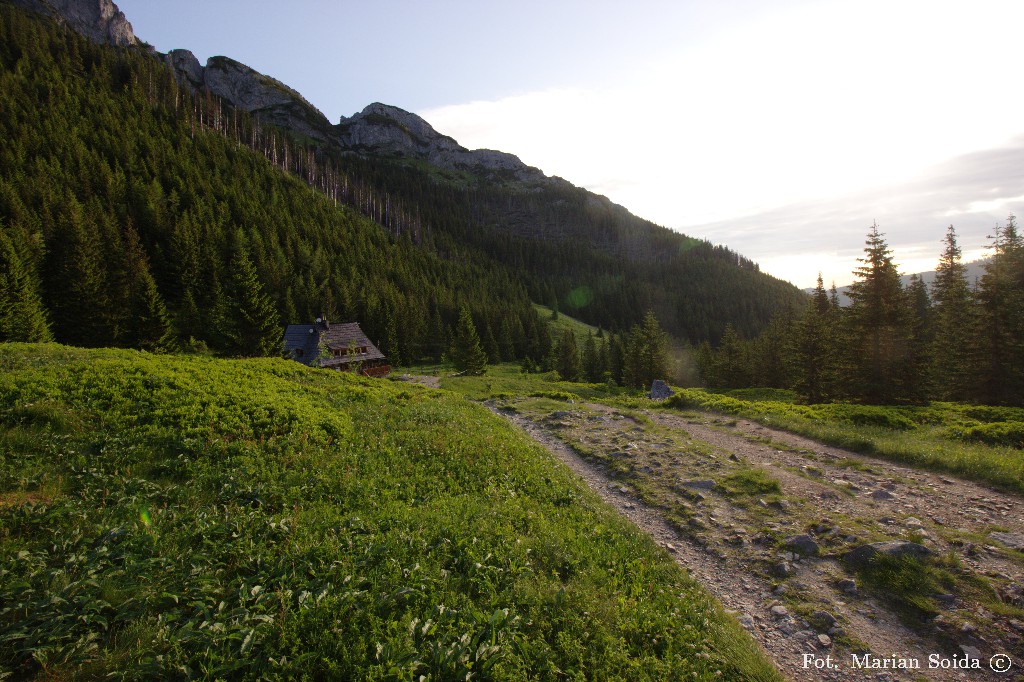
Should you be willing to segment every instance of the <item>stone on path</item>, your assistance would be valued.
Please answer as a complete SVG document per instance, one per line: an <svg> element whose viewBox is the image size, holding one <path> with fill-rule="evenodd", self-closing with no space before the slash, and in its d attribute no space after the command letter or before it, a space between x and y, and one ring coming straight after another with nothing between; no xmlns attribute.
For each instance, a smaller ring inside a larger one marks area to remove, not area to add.
<svg viewBox="0 0 1024 682"><path fill-rule="evenodd" d="M902 557L912 557L922 559L931 556L934 552L923 545L906 541L888 541L863 545L852 550L843 556L844 561L853 566L864 566L877 557L881 556L897 558Z"/></svg>

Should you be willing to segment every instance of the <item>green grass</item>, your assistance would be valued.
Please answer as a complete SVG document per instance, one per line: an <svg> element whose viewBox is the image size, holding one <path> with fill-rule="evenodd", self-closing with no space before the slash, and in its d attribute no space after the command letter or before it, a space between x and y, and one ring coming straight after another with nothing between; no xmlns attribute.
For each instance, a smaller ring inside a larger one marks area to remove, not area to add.
<svg viewBox="0 0 1024 682"><path fill-rule="evenodd" d="M233 361L44 345L0 344L0 597L0 668L20 679L320 679L641 680L688 679L780 679L749 637L696 586L664 551L604 505L550 456L489 411L453 393L307 368L284 360Z"/></svg>
<svg viewBox="0 0 1024 682"><path fill-rule="evenodd" d="M960 437L961 430L982 426L981 419L1000 419L1004 421L990 421L989 432L995 432L995 425L1008 425L1005 432L1012 432L1012 423L1020 417L1021 408L991 408L951 403L936 403L926 406L878 406L847 404L802 405L776 400L750 400L694 389L681 389L666 404L675 409L699 409L739 416L806 436L831 445L878 456L917 467L951 473L1018 493L1024 493L1024 450L1010 446L971 442Z"/></svg>
<svg viewBox="0 0 1024 682"><path fill-rule="evenodd" d="M441 376L442 388L454 391L474 400L528 396L533 397L547 397L566 401L595 400L602 399L627 392L627 389L600 384L592 384L560 381L554 372L538 374L532 373L523 373L518 365L513 363L505 363L497 365L488 365L485 374L481 376Z"/></svg>
<svg viewBox="0 0 1024 682"><path fill-rule="evenodd" d="M552 339L556 341L561 337L565 330L573 330L578 344L582 344L586 336L598 334L598 328L580 321L559 311L557 319L552 320L552 308L534 303L533 306L542 319L548 322L549 333Z"/></svg>
<svg viewBox="0 0 1024 682"><path fill-rule="evenodd" d="M779 481L768 474L763 468L743 468L726 476L719 482L719 486L730 496L758 496L774 494L781 494L781 489Z"/></svg>

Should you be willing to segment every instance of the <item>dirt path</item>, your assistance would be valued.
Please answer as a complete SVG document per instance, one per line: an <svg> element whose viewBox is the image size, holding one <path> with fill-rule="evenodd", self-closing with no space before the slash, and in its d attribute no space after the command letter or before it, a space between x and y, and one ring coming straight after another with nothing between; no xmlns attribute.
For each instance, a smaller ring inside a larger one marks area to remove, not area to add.
<svg viewBox="0 0 1024 682"><path fill-rule="evenodd" d="M490 407L512 421L572 468L606 501L659 542L740 620L786 675L795 680L1023 680L1024 554L1005 546L1024 539L1021 499L971 482L915 470L832 447L748 421L659 411L623 411L600 405L573 405L553 413L513 401L510 405ZM925 611L900 607L841 559L847 551L871 542L907 540L930 548L933 560L953 582L935 582L921 593L928 599ZM852 654L875 656L879 664L920 663L920 670L860 669L853 664ZM1014 667L1000 675L989 670L992 655L1008 653ZM975 659L982 669L928 668L933 653L941 664L967 666Z"/></svg>

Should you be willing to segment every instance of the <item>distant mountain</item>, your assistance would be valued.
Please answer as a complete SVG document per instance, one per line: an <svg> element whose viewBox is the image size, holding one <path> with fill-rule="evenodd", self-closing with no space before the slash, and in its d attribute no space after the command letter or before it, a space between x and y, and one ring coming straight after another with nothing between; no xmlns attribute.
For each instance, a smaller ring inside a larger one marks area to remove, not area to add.
<svg viewBox="0 0 1024 682"><path fill-rule="evenodd" d="M790 284L761 273L756 264L726 248L682 235L637 217L607 199L529 166L512 154L491 150L470 150L438 132L421 116L378 102L334 125L297 91L228 57L211 57L204 66L186 49L160 55L136 38L126 18L110 0L17 0L16 4L55 17L97 43L123 47L135 45L167 66L181 85L191 91L191 113L200 127L217 130L257 151L279 167L297 175L333 200L353 206L397 236L402 236L446 259L469 248L476 264L520 282L534 302L557 307L589 323L609 329L627 329L652 308L669 333L694 342L719 340L727 324L749 338L760 332L777 313L802 305L803 295ZM275 139L264 127L273 126L289 133L288 141ZM245 114L254 124L236 121L238 113ZM249 131L240 138L239 126Z"/></svg>

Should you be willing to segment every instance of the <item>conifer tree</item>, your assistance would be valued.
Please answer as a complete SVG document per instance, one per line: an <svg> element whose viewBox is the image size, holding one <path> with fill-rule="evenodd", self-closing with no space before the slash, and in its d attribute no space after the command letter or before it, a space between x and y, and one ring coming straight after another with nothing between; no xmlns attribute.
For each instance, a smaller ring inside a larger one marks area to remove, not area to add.
<svg viewBox="0 0 1024 682"><path fill-rule="evenodd" d="M577 381L581 378L582 368L579 351L574 332L570 329L565 329L554 351L554 367L563 381Z"/></svg>
<svg viewBox="0 0 1024 682"><path fill-rule="evenodd" d="M456 368L461 372L468 375L480 375L484 373L487 362L487 355L483 348L471 314L467 306L462 306L460 312L453 341L452 358Z"/></svg>
<svg viewBox="0 0 1024 682"><path fill-rule="evenodd" d="M11 241L0 226L0 341L44 342L53 340L42 301L40 297L37 284L30 270L23 262Z"/></svg>
<svg viewBox="0 0 1024 682"><path fill-rule="evenodd" d="M717 354L718 374L720 380L719 387L724 388L740 388L749 386L751 382L751 369L746 346L732 325L727 323Z"/></svg>
<svg viewBox="0 0 1024 682"><path fill-rule="evenodd" d="M283 348L283 330L278 313L260 281L256 270L244 248L239 246L231 263L232 289L229 306L228 332L232 345L230 352L242 356L279 356Z"/></svg>
<svg viewBox="0 0 1024 682"><path fill-rule="evenodd" d="M1024 300L1024 246L1017 230L1015 217L1011 215L1005 226L997 227L993 239L994 254L987 264L977 292L978 314L976 337L979 351L976 369L978 379L977 396L983 402L994 404L1020 404L1024 400Z"/></svg>
<svg viewBox="0 0 1024 682"><path fill-rule="evenodd" d="M387 358L389 363L393 366L400 366L404 360L400 350L396 318L396 314L392 306L388 305L384 310L383 338L381 342L381 350Z"/></svg>
<svg viewBox="0 0 1024 682"><path fill-rule="evenodd" d="M905 292L908 315L909 337L905 361L901 367L902 399L917 402L924 402L931 393L931 346L933 339L933 328L931 304L927 288L922 279L916 275L912 275Z"/></svg>
<svg viewBox="0 0 1024 682"><path fill-rule="evenodd" d="M490 364L496 364L501 362L501 352L497 341L493 333L490 323L485 320L484 327L484 333L482 339L482 344Z"/></svg>
<svg viewBox="0 0 1024 682"><path fill-rule="evenodd" d="M512 328L511 317L507 315L502 317L497 340L502 361L513 361L517 356L515 345L516 345Z"/></svg>
<svg viewBox="0 0 1024 682"><path fill-rule="evenodd" d="M961 261L962 252L957 242L955 228L951 223L943 240L944 247L936 271L936 276L932 289L934 304L935 335L932 345L932 372L937 397L946 400L966 400L970 394L972 384L971 333L974 326L972 301L965 268Z"/></svg>
<svg viewBox="0 0 1024 682"><path fill-rule="evenodd" d="M835 392L835 371L834 358L837 351L835 340L835 329L830 320L831 304L830 299L824 288L821 274L819 273L816 286L796 327L791 347L793 367L796 378L794 389L803 400L809 403L821 403L833 397Z"/></svg>
<svg viewBox="0 0 1024 682"><path fill-rule="evenodd" d="M869 403L886 403L901 400L903 370L908 357L910 335L906 303L897 269L893 261L891 252L876 222L868 234L864 258L858 259L862 264L854 273L860 279L851 285L849 293L852 303L849 312L850 347L852 370L849 389L852 396Z"/></svg>
<svg viewBox="0 0 1024 682"><path fill-rule="evenodd" d="M634 326L629 335L624 360L624 381L626 385L639 388L649 387L654 379L664 379L666 375L668 338L661 328L652 310L648 311L640 324Z"/></svg>
<svg viewBox="0 0 1024 682"><path fill-rule="evenodd" d="M619 386L625 385L625 379L626 352L624 342L620 334L616 334L610 340L608 344L608 366L612 381Z"/></svg>
<svg viewBox="0 0 1024 682"><path fill-rule="evenodd" d="M109 325L110 298L107 283L107 262L95 224L87 216L81 204L73 196L66 196L63 203L63 211L57 221L47 256L46 270L49 281L47 293L48 307L52 314L53 331L58 340L65 343L89 347L99 347L111 345L113 335Z"/></svg>
<svg viewBox="0 0 1024 682"><path fill-rule="evenodd" d="M179 348L171 320L164 303L157 289L156 283L152 276L147 274L143 281L143 289L140 300L135 307L135 316L132 331L136 344L139 348L153 352L174 352Z"/></svg>
<svg viewBox="0 0 1024 682"><path fill-rule="evenodd" d="M588 334L584 342L581 359L583 371L583 374L587 381L594 383L601 382L605 367L601 360L601 356L593 335Z"/></svg>
<svg viewBox="0 0 1024 682"><path fill-rule="evenodd" d="M789 340L792 336L793 322L789 314L780 314L773 319L757 338L750 343L751 356L750 361L751 383L756 386L775 388L789 388L793 383L792 364L789 354Z"/></svg>

